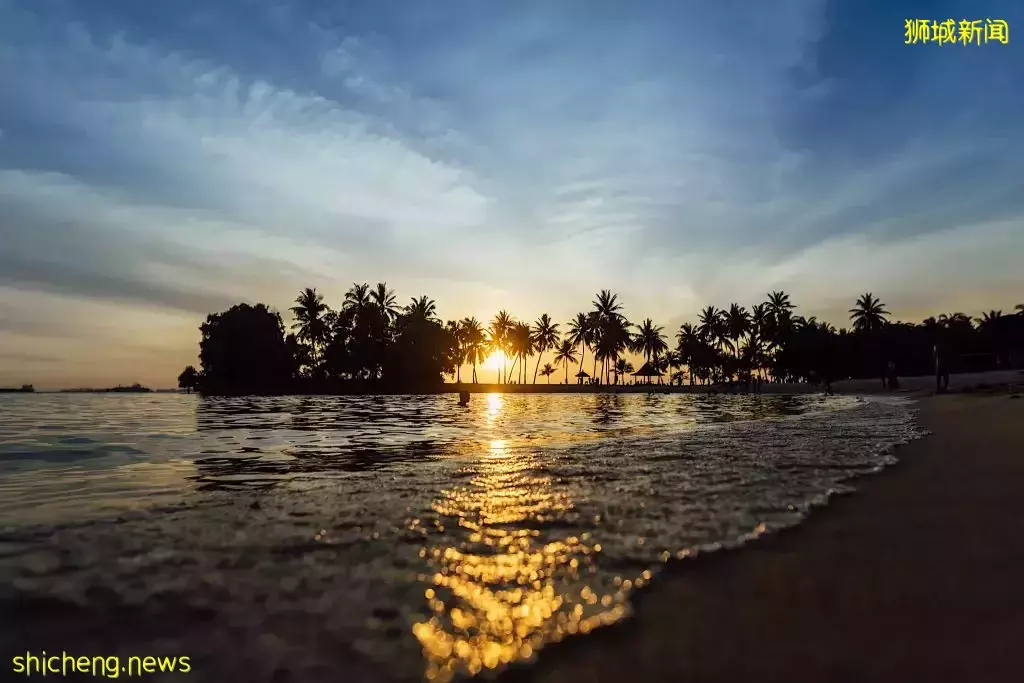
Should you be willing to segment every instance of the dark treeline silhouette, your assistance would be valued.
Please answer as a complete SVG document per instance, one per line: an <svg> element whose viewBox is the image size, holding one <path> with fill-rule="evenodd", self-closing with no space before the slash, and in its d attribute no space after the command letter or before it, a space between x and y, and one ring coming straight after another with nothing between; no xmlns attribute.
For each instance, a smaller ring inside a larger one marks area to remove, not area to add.
<svg viewBox="0 0 1024 683"><path fill-rule="evenodd" d="M493 354L501 352L498 383L536 383L539 375L549 382L561 367L562 383L644 383L703 384L739 381L792 382L833 381L850 378L884 378L887 374L922 375L936 372L936 355L941 356L944 372L973 372L1021 366L1024 343L1024 304L1012 315L993 310L973 319L961 313L944 314L917 324L888 321L889 311L869 292L858 298L850 312L851 330L797 315L787 293L775 292L749 310L735 302L724 309L705 307L695 323L682 323L673 340L649 318L636 325L628 321L617 295L606 289L598 293L590 311L581 312L568 322L564 334L547 313L532 324L515 320L506 310L499 311L487 327L474 317L443 323L437 318L435 302L424 295L399 308L393 291L382 282L372 289L366 284L354 284L338 309L332 309L314 288L301 291L290 311L294 320L288 329L279 313L263 304L242 304L209 316L200 327L200 371L190 365L178 376L179 388L210 394L323 393L425 391L441 390L446 375L461 383L463 366L468 366L469 382L478 383L477 367ZM629 352L644 357L639 371L626 357ZM553 353L553 364L540 365L545 352Z"/></svg>
<svg viewBox="0 0 1024 683"><path fill-rule="evenodd" d="M61 389L59 393L152 393L153 390L138 383L130 385L118 385L114 387L106 388L79 388ZM181 379L179 376L179 383Z"/></svg>

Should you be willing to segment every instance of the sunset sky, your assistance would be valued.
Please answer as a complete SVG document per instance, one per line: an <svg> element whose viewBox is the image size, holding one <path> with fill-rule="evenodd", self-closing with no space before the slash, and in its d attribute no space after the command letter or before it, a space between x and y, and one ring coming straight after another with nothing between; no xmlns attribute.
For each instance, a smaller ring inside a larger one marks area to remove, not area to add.
<svg viewBox="0 0 1024 683"><path fill-rule="evenodd" d="M1024 298L1024 4L1018 2L754 1L468 1L0 0L0 385L73 386L138 382L171 387L182 366L196 362L199 322L239 301L261 301L285 311L301 286L316 286L334 306L353 282L386 280L404 302L423 293L436 300L443 320L474 314L486 323L500 307L531 321L545 311L561 322L587 308L601 287L618 292L632 321L651 316L671 333L706 304L757 303L770 289L786 289L802 312L842 325L857 294L871 290L905 321L954 310L1011 309ZM1009 45L904 45L905 18L1006 18L1011 29Z"/></svg>

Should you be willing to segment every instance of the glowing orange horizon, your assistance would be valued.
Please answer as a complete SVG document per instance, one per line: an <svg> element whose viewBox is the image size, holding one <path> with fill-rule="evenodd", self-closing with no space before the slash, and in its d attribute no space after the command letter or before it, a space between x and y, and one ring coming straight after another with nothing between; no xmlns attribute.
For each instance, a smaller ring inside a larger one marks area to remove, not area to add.
<svg viewBox="0 0 1024 683"><path fill-rule="evenodd" d="M503 363L507 361L508 359L505 353L501 350L496 350L490 354L483 363L481 367L487 369L496 370L502 367Z"/></svg>

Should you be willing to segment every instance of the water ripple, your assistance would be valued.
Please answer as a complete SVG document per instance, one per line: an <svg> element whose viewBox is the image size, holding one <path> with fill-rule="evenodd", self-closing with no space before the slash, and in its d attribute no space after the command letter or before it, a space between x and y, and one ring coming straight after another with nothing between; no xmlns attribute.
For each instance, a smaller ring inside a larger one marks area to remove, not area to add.
<svg viewBox="0 0 1024 683"><path fill-rule="evenodd" d="M185 396L0 396L5 416L0 433L0 609L17 616L18 631L0 628L0 644L22 649L58 639L63 649L189 654L195 663L191 680L277 680L283 671L301 681L333 680L342 669L349 680L451 679L531 658L546 644L617 620L628 613L631 592L652 580L665 561L736 544L801 520L810 508L849 488L851 478L890 463L889 447L918 435L905 406L823 397L719 397L628 395L476 396L468 410L457 409L451 397L320 397L208 400Z"/></svg>

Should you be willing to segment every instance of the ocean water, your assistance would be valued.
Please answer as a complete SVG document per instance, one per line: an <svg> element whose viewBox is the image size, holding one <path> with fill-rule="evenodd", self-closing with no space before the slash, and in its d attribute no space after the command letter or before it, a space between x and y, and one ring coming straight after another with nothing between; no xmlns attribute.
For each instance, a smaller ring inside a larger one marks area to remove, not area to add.
<svg viewBox="0 0 1024 683"><path fill-rule="evenodd" d="M47 649L77 654L190 656L189 681L451 680L531 660L547 644L626 617L633 592L649 584L667 562L726 548L796 522L834 493L850 490L855 477L892 463L891 447L919 435L908 405L847 397L650 395L476 395L464 410L453 396L206 399L183 395L0 395L0 615L0 653Z"/></svg>

